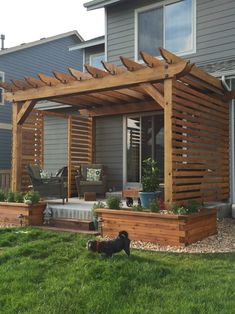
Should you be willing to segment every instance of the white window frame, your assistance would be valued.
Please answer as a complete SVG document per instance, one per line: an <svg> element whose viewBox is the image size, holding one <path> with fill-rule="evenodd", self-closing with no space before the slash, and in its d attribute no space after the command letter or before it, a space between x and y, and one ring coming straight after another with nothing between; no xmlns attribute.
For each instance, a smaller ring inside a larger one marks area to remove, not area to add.
<svg viewBox="0 0 235 314"><path fill-rule="evenodd" d="M3 97L4 90L1 86L0 89L2 92L2 101L0 101L0 106L3 105L4 105L4 95ZM2 77L2 80L0 81L4 82L5 80L5 73L1 71L0 72L0 77Z"/></svg>
<svg viewBox="0 0 235 314"><path fill-rule="evenodd" d="M92 63L92 58L100 56L103 56L105 60L105 52L101 52L99 53L95 53L90 55L89 58L89 63L92 67L93 66ZM102 67L102 63L100 66Z"/></svg>
<svg viewBox="0 0 235 314"><path fill-rule="evenodd" d="M141 118L141 117L155 115L161 115L163 114L162 111L152 111L148 112L140 112L128 114L123 115L123 187L124 187L130 182L127 182L127 119L132 117L136 117L137 116ZM140 155L141 157L142 144L140 141L140 145L139 152L140 150ZM140 170L140 179L141 177L141 160L139 166L140 167L139 172ZM133 182L131 183L134 187L135 184L139 184L139 182ZM141 124L140 125L140 133L142 133Z"/></svg>
<svg viewBox="0 0 235 314"><path fill-rule="evenodd" d="M146 11L160 7L163 7L164 11L164 7L168 5L171 4L179 2L179 0L169 0L167 1L163 1L156 4L154 4L142 7L135 10L135 15L134 19L135 23L135 61L139 61L138 42L138 14ZM196 0L192 0L192 7L193 13L192 11L193 17L192 27L193 39L193 46L191 50L189 51L183 51L175 53L179 56L188 55L196 53ZM163 48L165 48L165 14L163 14ZM157 52L157 48L159 47L156 47L156 57L159 57L159 54Z"/></svg>

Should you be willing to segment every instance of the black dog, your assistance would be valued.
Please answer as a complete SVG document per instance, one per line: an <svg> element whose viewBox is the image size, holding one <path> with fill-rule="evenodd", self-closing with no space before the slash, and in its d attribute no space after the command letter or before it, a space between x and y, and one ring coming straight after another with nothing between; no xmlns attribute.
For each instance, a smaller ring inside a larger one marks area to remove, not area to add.
<svg viewBox="0 0 235 314"><path fill-rule="evenodd" d="M121 251L123 249L128 256L130 255L130 241L128 237L128 233L125 231L120 231L118 236L117 238L113 240L103 241L89 240L87 244L88 250L95 252L101 253L101 254L106 256L107 257L112 257L113 254Z"/></svg>

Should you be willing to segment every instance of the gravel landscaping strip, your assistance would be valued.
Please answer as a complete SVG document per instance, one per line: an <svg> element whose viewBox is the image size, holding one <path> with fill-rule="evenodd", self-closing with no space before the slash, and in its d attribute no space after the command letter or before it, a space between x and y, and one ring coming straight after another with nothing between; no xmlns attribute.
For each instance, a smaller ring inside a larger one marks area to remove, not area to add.
<svg viewBox="0 0 235 314"><path fill-rule="evenodd" d="M217 221L218 233L214 235L185 247L179 247L165 246L157 244L144 242L140 241L131 241L131 248L155 251L183 252L192 253L207 253L230 252L235 252L235 219L230 218L226 218Z"/></svg>
<svg viewBox="0 0 235 314"><path fill-rule="evenodd" d="M131 247L137 249L148 250L152 251L173 252L177 252L200 253L208 253L231 252L235 252L235 219L230 218L226 218L217 221L218 233L214 235L185 247L179 247L165 246L158 244L146 242L138 241L131 241ZM13 227L11 224L0 224L0 228L6 228Z"/></svg>

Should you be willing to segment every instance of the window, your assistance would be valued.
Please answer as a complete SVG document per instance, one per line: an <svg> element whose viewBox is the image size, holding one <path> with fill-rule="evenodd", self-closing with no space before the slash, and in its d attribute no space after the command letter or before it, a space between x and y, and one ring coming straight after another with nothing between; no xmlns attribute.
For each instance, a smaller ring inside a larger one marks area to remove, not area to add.
<svg viewBox="0 0 235 314"><path fill-rule="evenodd" d="M3 95L4 89L0 87L0 105L3 105L4 103ZM4 82L4 73L2 72L0 72L0 82Z"/></svg>
<svg viewBox="0 0 235 314"><path fill-rule="evenodd" d="M98 68L102 68L103 70L103 67L101 61L105 59L105 57L104 53L100 53L96 54L90 55L90 65Z"/></svg>
<svg viewBox="0 0 235 314"><path fill-rule="evenodd" d="M139 51L144 51L156 56L158 47L163 47L172 52L180 54L186 54L195 52L195 20L196 22L195 13L195 0L182 0L182 1L162 3L160 4L139 9L136 12L136 59L139 59Z"/></svg>
<svg viewBox="0 0 235 314"><path fill-rule="evenodd" d="M150 157L157 160L160 173L160 177L163 182L164 175L164 117L162 113L153 113L151 114L133 115L126 117L126 133L125 131L126 138L126 142L124 143L126 152L126 179L125 177L127 183L133 183L140 182L141 174L141 166L143 160Z"/></svg>

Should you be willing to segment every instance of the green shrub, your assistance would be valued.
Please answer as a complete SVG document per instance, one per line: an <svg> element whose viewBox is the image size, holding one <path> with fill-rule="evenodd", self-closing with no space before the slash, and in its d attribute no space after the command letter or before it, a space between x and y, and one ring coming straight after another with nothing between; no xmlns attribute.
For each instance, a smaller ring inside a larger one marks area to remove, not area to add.
<svg viewBox="0 0 235 314"><path fill-rule="evenodd" d="M15 202L15 193L11 191L10 190L7 194L6 199L7 202Z"/></svg>
<svg viewBox="0 0 235 314"><path fill-rule="evenodd" d="M131 209L134 211L143 211L143 207L139 204L137 205L133 205Z"/></svg>
<svg viewBox="0 0 235 314"><path fill-rule="evenodd" d="M98 202L93 204L92 211L93 217L97 217L97 214L95 213L95 209L101 208L105 208L106 207L104 202L100 201L98 201Z"/></svg>
<svg viewBox="0 0 235 314"><path fill-rule="evenodd" d="M183 215L188 214L188 212L187 208L183 207L185 206L174 204L172 204L171 208L171 212L174 214L179 215Z"/></svg>
<svg viewBox="0 0 235 314"><path fill-rule="evenodd" d="M154 199L150 201L149 204L149 208L151 211L152 212L160 212L160 208L158 203L157 200Z"/></svg>
<svg viewBox="0 0 235 314"><path fill-rule="evenodd" d="M23 203L24 201L24 195L20 192L16 192L15 195L14 200L15 198L15 202L19 203Z"/></svg>
<svg viewBox="0 0 235 314"><path fill-rule="evenodd" d="M198 212L199 208L203 205L201 203L196 200L189 200L186 206L188 210L189 213L193 213Z"/></svg>
<svg viewBox="0 0 235 314"><path fill-rule="evenodd" d="M4 191L2 190L0 190L0 202L4 202L6 199L6 195Z"/></svg>
<svg viewBox="0 0 235 314"><path fill-rule="evenodd" d="M34 204L35 204L39 202L40 198L40 194L36 191L29 191L29 193L28 191L24 197L24 200L27 201L31 201L33 205Z"/></svg>
<svg viewBox="0 0 235 314"><path fill-rule="evenodd" d="M108 197L106 201L108 208L113 209L120 209L121 207L121 199L119 197L115 196L112 196Z"/></svg>
<svg viewBox="0 0 235 314"><path fill-rule="evenodd" d="M141 180L143 187L143 191L146 192L155 192L159 187L159 170L157 166L157 162L154 160L150 158L143 160L142 165L142 176Z"/></svg>

